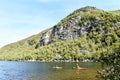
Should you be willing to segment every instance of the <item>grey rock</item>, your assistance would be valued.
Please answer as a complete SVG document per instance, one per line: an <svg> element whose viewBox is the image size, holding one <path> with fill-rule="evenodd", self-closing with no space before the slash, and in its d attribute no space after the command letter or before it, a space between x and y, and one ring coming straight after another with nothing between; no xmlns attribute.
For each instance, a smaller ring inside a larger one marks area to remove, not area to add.
<svg viewBox="0 0 120 80"><path fill-rule="evenodd" d="M115 26L120 27L120 22L116 22L115 25Z"/></svg>
<svg viewBox="0 0 120 80"><path fill-rule="evenodd" d="M49 30L40 37L40 42L36 45L36 49L37 48L41 46L45 46L44 45L52 43L56 41L57 40L65 40L63 41L75 39L79 37L81 36L79 35L86 34L90 34L88 33L92 31L90 30L94 27L99 27L100 24L102 24L101 28L102 28L101 34L102 34L106 33L104 32L106 28L105 29L105 25L103 25L103 21L99 19L101 18L97 17L96 17L88 21L82 22L79 21L83 18L81 16L78 16L74 17L67 21L67 23L62 24L58 26L59 25L55 25L52 29ZM120 22L118 22L114 24L117 26L120 26ZM86 11L90 11L92 9L87 8L89 9L86 9ZM81 53L84 54L84 51Z"/></svg>

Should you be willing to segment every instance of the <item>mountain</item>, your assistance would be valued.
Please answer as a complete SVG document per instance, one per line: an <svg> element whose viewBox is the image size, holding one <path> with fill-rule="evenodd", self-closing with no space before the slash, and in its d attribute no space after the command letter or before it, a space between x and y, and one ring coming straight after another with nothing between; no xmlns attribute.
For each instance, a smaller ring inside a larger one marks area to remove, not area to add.
<svg viewBox="0 0 120 80"><path fill-rule="evenodd" d="M95 7L87 6L76 10L63 19L58 23L52 27L48 29L43 31L36 35L34 35L23 40L13 43L9 44L5 46L0 49L0 59L3 60L34 60L47 61L66 60L70 61L79 60L84 60L88 59L93 60L99 60L101 54L107 55L111 52L114 52L113 48L114 48L120 45L120 10L110 11L106 11L99 9L98 9Z"/></svg>

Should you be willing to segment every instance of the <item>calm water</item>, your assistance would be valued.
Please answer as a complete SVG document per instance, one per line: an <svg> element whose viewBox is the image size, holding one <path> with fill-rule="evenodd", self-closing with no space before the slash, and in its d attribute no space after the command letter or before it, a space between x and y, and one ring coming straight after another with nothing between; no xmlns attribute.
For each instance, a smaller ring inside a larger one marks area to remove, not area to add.
<svg viewBox="0 0 120 80"><path fill-rule="evenodd" d="M0 80L101 80L96 77L97 71L98 70L100 69L100 64L98 63L78 63L81 67L85 67L89 69L88 70L84 70L78 71L71 69L77 64L75 63L50 63L34 62L22 62L6 61L0 61ZM60 70L55 69L51 68L56 65L61 66L65 67L64 68Z"/></svg>

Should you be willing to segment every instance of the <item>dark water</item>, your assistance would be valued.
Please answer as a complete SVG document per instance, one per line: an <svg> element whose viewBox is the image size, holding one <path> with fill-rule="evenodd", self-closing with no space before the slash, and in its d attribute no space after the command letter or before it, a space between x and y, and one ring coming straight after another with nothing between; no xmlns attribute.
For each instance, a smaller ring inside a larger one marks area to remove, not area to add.
<svg viewBox="0 0 120 80"><path fill-rule="evenodd" d="M89 69L87 70L85 70L77 71L71 68L73 67L77 64L75 63L54 63L56 62L50 63L34 62L22 62L6 61L0 61L0 80L101 80L96 77L97 71L98 70L100 69L100 63L78 63L81 67L85 67ZM56 65L61 66L64 68L60 70L55 69L51 68Z"/></svg>

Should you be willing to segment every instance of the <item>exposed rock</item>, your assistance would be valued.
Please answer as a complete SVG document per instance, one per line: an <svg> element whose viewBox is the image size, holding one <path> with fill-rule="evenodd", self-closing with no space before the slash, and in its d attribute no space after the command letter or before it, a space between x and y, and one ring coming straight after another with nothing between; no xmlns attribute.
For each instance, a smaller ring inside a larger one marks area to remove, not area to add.
<svg viewBox="0 0 120 80"><path fill-rule="evenodd" d="M63 41L68 40L70 40L75 39L79 37L81 36L79 35L85 34L89 34L94 27L96 28L97 27L101 27L102 31L101 30L100 34L104 34L106 29L106 25L104 23L104 21L103 21L97 16L85 21L85 19L83 23L82 18L82 16L80 15L76 16L75 16L71 18L66 22L62 24L58 25L56 25L51 29L49 30L40 37L40 42L36 45L36 49L37 48L41 46L45 46L44 45L52 43L58 40L65 40ZM90 6L83 8L85 9L80 9L80 12L89 12L96 9L95 7L88 7ZM115 25L117 27L119 27L120 26L120 22L116 22Z"/></svg>
<svg viewBox="0 0 120 80"><path fill-rule="evenodd" d="M115 25L116 27L120 27L120 22L116 22Z"/></svg>
<svg viewBox="0 0 120 80"><path fill-rule="evenodd" d="M42 46L46 45L49 41L50 37L52 33L52 29L47 32L43 34L43 35L40 39L40 46Z"/></svg>
<svg viewBox="0 0 120 80"><path fill-rule="evenodd" d="M91 31L92 27L97 27L98 25L103 23L100 19L99 17L93 18L95 19L90 20L90 24L86 23L88 22L84 22L81 24L79 24L79 21L83 18L80 16L76 16L78 17L74 17L69 20L68 23L63 24L59 26L55 26L47 32L43 34L44 35L40 38L40 42L41 43L37 44L36 48L41 47L39 46L43 46L47 44L52 42L52 40L69 40L73 39L78 38L81 34L88 33ZM84 26L81 26L82 25Z"/></svg>
<svg viewBox="0 0 120 80"><path fill-rule="evenodd" d="M92 7L86 6L88 7L84 7L81 11L85 12L89 12L96 9L96 7Z"/></svg>
<svg viewBox="0 0 120 80"><path fill-rule="evenodd" d="M28 45L32 46L33 45L36 43L34 40L29 40L27 41Z"/></svg>

